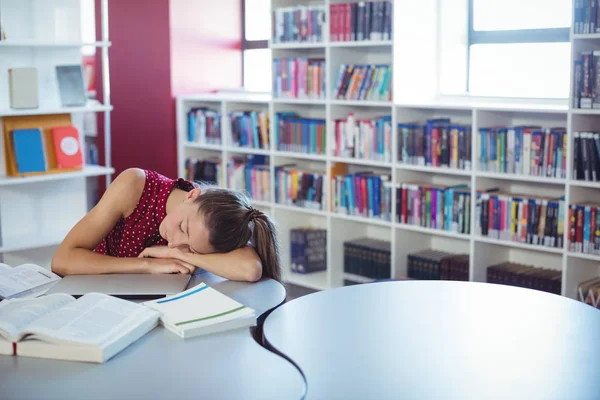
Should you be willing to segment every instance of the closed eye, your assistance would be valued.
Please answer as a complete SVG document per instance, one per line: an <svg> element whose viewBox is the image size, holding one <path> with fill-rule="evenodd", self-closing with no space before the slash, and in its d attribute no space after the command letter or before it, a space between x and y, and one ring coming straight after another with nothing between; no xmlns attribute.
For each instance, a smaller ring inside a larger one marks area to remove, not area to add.
<svg viewBox="0 0 600 400"><path fill-rule="evenodd" d="M183 222L184 221L180 222L179 226L179 230L183 233L185 233L182 226Z"/></svg>

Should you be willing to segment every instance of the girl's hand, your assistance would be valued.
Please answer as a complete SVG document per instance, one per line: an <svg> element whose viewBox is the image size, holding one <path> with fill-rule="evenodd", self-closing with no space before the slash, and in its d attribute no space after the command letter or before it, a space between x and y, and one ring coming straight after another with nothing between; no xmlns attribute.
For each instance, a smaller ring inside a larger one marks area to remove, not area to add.
<svg viewBox="0 0 600 400"><path fill-rule="evenodd" d="M170 247L166 246L155 246L153 247L149 247L144 249L138 256L140 258L176 258L174 253Z"/></svg>
<svg viewBox="0 0 600 400"><path fill-rule="evenodd" d="M193 274L196 268L196 267L190 264L183 261L177 259L167 258L155 258L147 260L148 264L146 269L147 273L154 274Z"/></svg>

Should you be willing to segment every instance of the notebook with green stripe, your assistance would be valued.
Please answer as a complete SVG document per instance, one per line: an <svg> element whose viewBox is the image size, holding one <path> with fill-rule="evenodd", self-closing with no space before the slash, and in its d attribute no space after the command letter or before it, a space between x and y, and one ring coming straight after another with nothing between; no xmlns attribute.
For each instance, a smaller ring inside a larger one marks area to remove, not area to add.
<svg viewBox="0 0 600 400"><path fill-rule="evenodd" d="M168 329L183 338L198 336L254 326L256 322L255 311L234 300L203 283L185 291L162 299L145 302L144 305L161 313L160 322Z"/></svg>

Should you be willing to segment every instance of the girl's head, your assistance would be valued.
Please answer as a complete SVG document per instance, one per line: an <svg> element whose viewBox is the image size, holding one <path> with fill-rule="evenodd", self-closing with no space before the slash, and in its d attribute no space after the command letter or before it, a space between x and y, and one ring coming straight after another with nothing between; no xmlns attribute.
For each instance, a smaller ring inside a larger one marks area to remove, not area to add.
<svg viewBox="0 0 600 400"><path fill-rule="evenodd" d="M183 250L201 254L216 253L226 253L245 246L251 244L260 258L263 266L263 275L280 281L280 270L279 249L275 226L269 217L260 211L251 207L248 198L240 192L203 184L187 193L185 201L177 206L165 219L160 227L160 235L167 240L170 247L177 247Z"/></svg>

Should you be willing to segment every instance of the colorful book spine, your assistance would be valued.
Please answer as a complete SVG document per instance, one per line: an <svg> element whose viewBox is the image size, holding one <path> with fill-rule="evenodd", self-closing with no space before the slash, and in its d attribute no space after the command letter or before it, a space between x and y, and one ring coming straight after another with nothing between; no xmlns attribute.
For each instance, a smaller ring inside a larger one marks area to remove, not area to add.
<svg viewBox="0 0 600 400"><path fill-rule="evenodd" d="M280 166L275 168L275 202L279 204L308 208L316 210L324 210L323 203L323 194L324 190L323 186L325 177L324 173L301 170L292 166Z"/></svg>
<svg viewBox="0 0 600 400"><path fill-rule="evenodd" d="M574 61L573 86L574 90L573 97L573 105L575 108L590 109L600 108L600 50L584 51L579 53L579 57Z"/></svg>
<svg viewBox="0 0 600 400"><path fill-rule="evenodd" d="M334 121L335 125L335 143L334 156L339 157L359 158L362 159L386 162L392 162L392 140L391 115L370 120L357 120L354 115L350 114L346 119L338 119Z"/></svg>
<svg viewBox="0 0 600 400"><path fill-rule="evenodd" d="M469 281L469 254L455 254L432 249L428 249L408 254L407 259L407 274L409 278L421 280L442 280Z"/></svg>
<svg viewBox="0 0 600 400"><path fill-rule="evenodd" d="M247 194L251 199L263 201L271 201L270 195L271 191L270 186L270 168L262 156L251 156L246 159L233 159L227 165L227 187L241 191Z"/></svg>
<svg viewBox="0 0 600 400"><path fill-rule="evenodd" d="M343 100L391 101L391 97L392 69L391 65L356 65L342 64L339 69L338 75L334 91L336 99Z"/></svg>
<svg viewBox="0 0 600 400"><path fill-rule="evenodd" d="M592 203L586 203L582 204L570 204L568 210L568 250L572 252L600 255L600 205Z"/></svg>
<svg viewBox="0 0 600 400"><path fill-rule="evenodd" d="M215 184L221 187L225 187L225 179L221 161L216 159L214 160L210 160L206 159L200 160L193 158L189 158L185 160L185 180L201 183Z"/></svg>
<svg viewBox="0 0 600 400"><path fill-rule="evenodd" d="M478 193L476 205L476 234L495 239L548 247L563 248L564 221L565 203L563 198L552 199L548 198L538 198L530 196L509 194L495 192L487 193Z"/></svg>
<svg viewBox="0 0 600 400"><path fill-rule="evenodd" d="M324 59L306 58L273 58L273 97L278 98L303 99L325 99L326 70Z"/></svg>
<svg viewBox="0 0 600 400"><path fill-rule="evenodd" d="M392 7L393 2L389 1L371 1L369 2L345 3L330 4L330 40L334 42L341 41L363 41L392 40L392 20L393 16Z"/></svg>
<svg viewBox="0 0 600 400"><path fill-rule="evenodd" d="M561 293L561 286L562 274L560 270L556 270L545 268L540 268L522 264L510 262L505 262L487 267L487 283L508 285L543 291L560 295Z"/></svg>
<svg viewBox="0 0 600 400"><path fill-rule="evenodd" d="M392 203L392 192L393 186L388 175L378 175L367 172L350 174L332 177L332 212L345 215L358 216L368 218L380 219L386 221L391 221Z"/></svg>
<svg viewBox="0 0 600 400"><path fill-rule="evenodd" d="M222 145L221 126L221 115L216 111L205 108L193 108L188 113L188 141L201 144L216 145Z"/></svg>
<svg viewBox="0 0 600 400"><path fill-rule="evenodd" d="M326 10L325 6L319 5L297 5L299 6L277 8L272 11L272 44L295 43L318 43L323 41L326 14Z"/></svg>
<svg viewBox="0 0 600 400"><path fill-rule="evenodd" d="M396 219L398 223L462 234L469 234L471 217L471 193L467 185L460 185L445 187L423 184L403 183L396 190Z"/></svg>
<svg viewBox="0 0 600 400"><path fill-rule="evenodd" d="M399 123L397 129L398 161L404 164L448 168L466 170L471 170L471 126L451 124L449 119L430 119L423 125L411 123Z"/></svg>
<svg viewBox="0 0 600 400"><path fill-rule="evenodd" d="M291 249L290 247L291 261L291 271L297 273L303 274L326 270L327 264L327 233L326 229L308 228L290 229Z"/></svg>
<svg viewBox="0 0 600 400"><path fill-rule="evenodd" d="M237 111L229 114L231 141L232 146L237 147L260 149L269 149L269 121L268 112L261 112L249 111L245 112Z"/></svg>
<svg viewBox="0 0 600 400"><path fill-rule="evenodd" d="M592 181L596 182L600 181L600 133L596 132L573 132L573 139L574 146L573 153L573 162L572 179L577 180Z"/></svg>
<svg viewBox="0 0 600 400"><path fill-rule="evenodd" d="M598 0L575 0L573 3L574 7L573 14L573 29L575 34L589 34L600 33L600 16L598 10Z"/></svg>
<svg viewBox="0 0 600 400"><path fill-rule="evenodd" d="M282 112L275 115L275 141L277 149L281 151L299 152L323 155L326 153L326 140L327 136L326 127L326 121L323 119L300 118L295 112Z"/></svg>
<svg viewBox="0 0 600 400"><path fill-rule="evenodd" d="M513 127L481 128L479 132L479 169L486 172L516 174L532 176L558 178L566 178L567 133L564 128L543 129L539 127L517 126Z"/></svg>

